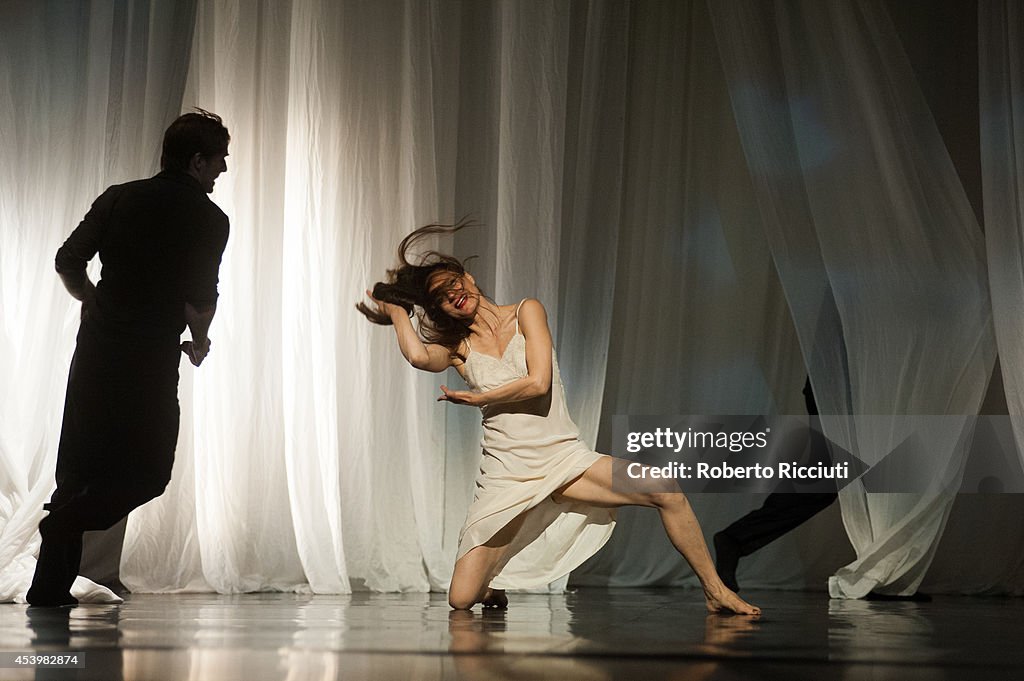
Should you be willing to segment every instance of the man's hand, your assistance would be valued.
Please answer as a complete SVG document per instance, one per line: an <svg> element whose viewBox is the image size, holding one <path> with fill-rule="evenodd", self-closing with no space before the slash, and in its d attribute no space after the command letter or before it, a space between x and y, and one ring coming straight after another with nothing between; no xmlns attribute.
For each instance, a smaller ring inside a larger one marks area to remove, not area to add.
<svg viewBox="0 0 1024 681"><path fill-rule="evenodd" d="M210 350L210 342L207 334L216 310L216 305L212 303L198 308L187 302L184 305L184 316L193 340L182 343L181 348L189 357L192 364L198 368Z"/></svg>
<svg viewBox="0 0 1024 681"><path fill-rule="evenodd" d="M80 320L84 320L88 315L89 311L94 303L95 302L96 292L95 286L90 283L83 291L82 294L80 312Z"/></svg>
<svg viewBox="0 0 1024 681"><path fill-rule="evenodd" d="M70 295L82 303L80 310L80 319L84 320L94 302L96 294L96 288L89 278L84 270L70 270L58 272L62 282Z"/></svg>
<svg viewBox="0 0 1024 681"><path fill-rule="evenodd" d="M212 342L208 337L205 342L201 344L194 341L186 341L182 342L180 347L182 351L189 357L190 361L195 367L199 367L209 353Z"/></svg>

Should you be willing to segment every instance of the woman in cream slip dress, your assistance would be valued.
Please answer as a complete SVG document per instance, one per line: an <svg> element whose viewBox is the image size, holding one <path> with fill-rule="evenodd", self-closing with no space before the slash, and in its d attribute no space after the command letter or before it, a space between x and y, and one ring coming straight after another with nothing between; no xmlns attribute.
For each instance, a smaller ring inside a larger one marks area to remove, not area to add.
<svg viewBox="0 0 1024 681"><path fill-rule="evenodd" d="M540 587L569 573L606 543L614 526L614 508L628 504L657 508L670 540L689 563L703 586L708 611L760 615L760 610L741 599L720 581L696 518L683 493L612 489L613 458L593 451L580 441L578 430L568 414L544 308L538 300L526 299L516 305L500 306L483 296L459 259L430 250L415 263L408 261L407 250L426 236L456 232L466 224L428 225L407 236L398 248L401 265L366 293L371 301L356 306L372 322L394 326L400 350L410 364L424 371L441 372L454 365L471 390L452 390L442 384L439 400L481 408L483 419L483 453L473 502L460 536L459 551L448 595L451 607L463 611L475 605L506 607L505 589ZM419 329L414 328L409 316L419 309Z"/></svg>
<svg viewBox="0 0 1024 681"><path fill-rule="evenodd" d="M603 457L580 442L578 429L568 414L556 358L552 350L550 390L544 395L523 401L482 406L483 424L482 460L474 499L460 535L458 558L487 541L529 509L507 555L508 559L489 585L494 589L541 587L569 573L603 546L614 528L614 510L577 502L556 503L551 494L575 479ZM500 358L474 350L468 338L468 355L459 370L472 390L481 393L527 376L526 340L519 329L518 317L522 302L515 308L515 332Z"/></svg>

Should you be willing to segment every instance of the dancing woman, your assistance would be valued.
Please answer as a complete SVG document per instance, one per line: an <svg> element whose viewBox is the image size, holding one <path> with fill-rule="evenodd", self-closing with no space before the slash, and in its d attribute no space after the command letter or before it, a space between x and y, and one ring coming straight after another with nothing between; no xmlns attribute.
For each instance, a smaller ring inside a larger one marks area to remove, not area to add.
<svg viewBox="0 0 1024 681"><path fill-rule="evenodd" d="M694 570L703 587L707 609L753 615L761 612L728 589L716 573L697 520L685 496L679 492L655 493L612 489L613 458L586 448L568 414L544 308L538 300L526 299L517 304L498 305L483 295L461 260L430 250L413 263L407 258L410 248L430 235L454 233L466 224L452 225L427 225L408 235L399 245L400 266L367 293L373 304L359 303L356 307L372 322L394 326L400 351L410 364L421 371L440 372L454 366L472 390L454 390L442 385L439 400L481 408L483 419L483 454L474 499L460 536L459 549L449 592L450 607L461 611L481 602L485 606L507 606L505 589L539 587L567 574L599 549L609 537L614 524L614 508L630 504L657 508L670 540ZM419 311L419 333L409 319L417 307Z"/></svg>

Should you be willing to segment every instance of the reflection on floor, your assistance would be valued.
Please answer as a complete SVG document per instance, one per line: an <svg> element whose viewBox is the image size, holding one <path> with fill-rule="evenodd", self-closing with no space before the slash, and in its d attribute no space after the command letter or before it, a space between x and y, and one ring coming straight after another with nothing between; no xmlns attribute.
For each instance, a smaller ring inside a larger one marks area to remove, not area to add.
<svg viewBox="0 0 1024 681"><path fill-rule="evenodd" d="M84 670L0 667L0 679L204 680L333 679L599 680L720 679L1024 679L1024 599L937 597L930 603L835 601L820 593L744 592L744 596L764 609L761 619L705 615L699 592L691 590L633 589L585 589L565 595L515 595L508 611L451 613L442 594L354 594L350 596L309 596L286 594L209 595L132 595L120 606L87 605L67 610L39 610L20 605L0 605L0 652L85 652Z"/></svg>

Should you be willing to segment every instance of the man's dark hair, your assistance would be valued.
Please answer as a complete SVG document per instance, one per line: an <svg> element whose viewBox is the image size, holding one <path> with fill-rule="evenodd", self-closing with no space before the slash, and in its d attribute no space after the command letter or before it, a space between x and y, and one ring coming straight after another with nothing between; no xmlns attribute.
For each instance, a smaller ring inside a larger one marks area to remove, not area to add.
<svg viewBox="0 0 1024 681"><path fill-rule="evenodd" d="M218 115L196 107L195 112L181 115L169 126L164 135L161 160L161 169L172 169L182 171L187 171L190 159L197 153L203 156L212 156L226 152L230 138L229 132Z"/></svg>

